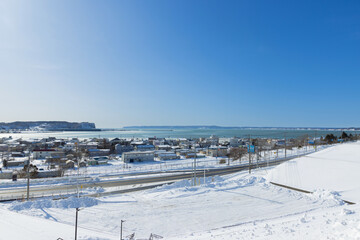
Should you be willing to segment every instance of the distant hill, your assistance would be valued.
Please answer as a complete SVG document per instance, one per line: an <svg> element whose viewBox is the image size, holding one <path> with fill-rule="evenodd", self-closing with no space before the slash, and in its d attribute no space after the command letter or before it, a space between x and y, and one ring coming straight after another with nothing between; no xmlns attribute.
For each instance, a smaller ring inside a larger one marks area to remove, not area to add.
<svg viewBox="0 0 360 240"><path fill-rule="evenodd" d="M56 121L17 121L15 122L11 122L7 123L3 122L0 122L0 129L9 130L24 130L45 131L100 131L96 127L94 123L84 122L78 122Z"/></svg>
<svg viewBox="0 0 360 240"><path fill-rule="evenodd" d="M193 125L195 126L127 126L122 128L127 129L215 129L228 128L230 129L235 127L222 127L213 125L209 126L199 126Z"/></svg>

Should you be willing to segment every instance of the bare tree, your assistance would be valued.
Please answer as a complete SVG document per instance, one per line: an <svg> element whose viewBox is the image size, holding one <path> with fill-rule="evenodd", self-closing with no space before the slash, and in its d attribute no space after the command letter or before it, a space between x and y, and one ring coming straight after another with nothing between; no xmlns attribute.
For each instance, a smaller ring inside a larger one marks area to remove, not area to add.
<svg viewBox="0 0 360 240"><path fill-rule="evenodd" d="M247 152L246 149L239 147L233 147L235 148L231 148L229 153L229 157L233 159L233 161L239 160L241 163L241 159L246 153Z"/></svg>

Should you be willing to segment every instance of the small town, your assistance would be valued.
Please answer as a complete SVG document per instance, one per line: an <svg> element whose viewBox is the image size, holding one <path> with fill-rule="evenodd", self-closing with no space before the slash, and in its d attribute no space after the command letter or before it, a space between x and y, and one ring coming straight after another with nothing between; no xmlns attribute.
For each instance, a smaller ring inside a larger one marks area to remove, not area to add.
<svg viewBox="0 0 360 240"><path fill-rule="evenodd" d="M305 135L299 138L283 139L247 138L220 138L216 136L211 136L207 138L197 138L193 139L181 138L168 138L124 139L116 138L112 139L104 138L80 139L76 138L68 139L58 139L54 137L30 140L7 138L0 138L1 170L0 179L11 179L15 181L19 178L27 177L28 173L33 178L63 177L69 171L79 168L92 168L95 172L97 166L106 167L110 171L115 168L119 169L148 163L159 164L177 164L197 160L198 164L204 163L218 165L231 165L249 162L249 158L255 162L264 159L279 159L279 149L281 156L286 158L286 149L288 152L288 156L300 153L324 145L347 141L356 141L360 136L344 133L338 138L333 135L329 135L315 139Z"/></svg>

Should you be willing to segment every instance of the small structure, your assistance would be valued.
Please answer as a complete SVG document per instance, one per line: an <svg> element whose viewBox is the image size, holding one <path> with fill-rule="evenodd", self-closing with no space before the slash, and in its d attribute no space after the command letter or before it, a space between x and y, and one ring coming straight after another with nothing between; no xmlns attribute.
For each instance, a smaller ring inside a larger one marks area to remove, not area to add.
<svg viewBox="0 0 360 240"><path fill-rule="evenodd" d="M3 152L8 151L8 145L6 144L0 144L0 152Z"/></svg>
<svg viewBox="0 0 360 240"><path fill-rule="evenodd" d="M97 149L98 143L96 142L87 142L83 143L80 143L79 146L80 149L86 149L84 150L93 149Z"/></svg>
<svg viewBox="0 0 360 240"><path fill-rule="evenodd" d="M129 152L134 150L134 147L131 145L127 145L117 144L116 143L115 148L116 153L120 155L125 152Z"/></svg>
<svg viewBox="0 0 360 240"><path fill-rule="evenodd" d="M94 157L89 159L88 161L87 159L87 164L90 166L100 165L104 165L108 164L108 161L110 159L106 156L97 156L99 157Z"/></svg>
<svg viewBox="0 0 360 240"><path fill-rule="evenodd" d="M160 145L156 146L157 151L158 150L163 150L168 151L172 148L171 147L170 145Z"/></svg>
<svg viewBox="0 0 360 240"><path fill-rule="evenodd" d="M136 148L137 151L150 151L155 150L155 146L154 145L150 145L148 144L146 145L137 145Z"/></svg>
<svg viewBox="0 0 360 240"><path fill-rule="evenodd" d="M193 158L197 157L197 154L193 152L189 152L185 154L185 158L189 159L187 158Z"/></svg>
<svg viewBox="0 0 360 240"><path fill-rule="evenodd" d="M28 160L27 159L23 159L21 160L10 160L6 162L6 167L13 167L24 166L28 164Z"/></svg>
<svg viewBox="0 0 360 240"><path fill-rule="evenodd" d="M227 148L222 146L213 146L208 149L208 155L212 157L222 157L226 156L227 152Z"/></svg>
<svg viewBox="0 0 360 240"><path fill-rule="evenodd" d="M91 159L87 161L87 162L89 166L93 166L98 165L98 161L94 160L95 159Z"/></svg>
<svg viewBox="0 0 360 240"><path fill-rule="evenodd" d="M122 154L122 159L124 163L144 162L150 161L154 161L154 152L152 151L140 151L142 152L137 151L135 152L126 152Z"/></svg>
<svg viewBox="0 0 360 240"><path fill-rule="evenodd" d="M0 179L11 179L13 174L13 172L8 170L3 170L1 171L0 172Z"/></svg>
<svg viewBox="0 0 360 240"><path fill-rule="evenodd" d="M65 156L65 153L62 151L58 151L54 149L36 149L34 150L33 151L33 158L36 159L45 159L51 157L55 157L60 158Z"/></svg>
<svg viewBox="0 0 360 240"><path fill-rule="evenodd" d="M79 167L86 167L87 165L85 161L81 161L79 164Z"/></svg>
<svg viewBox="0 0 360 240"><path fill-rule="evenodd" d="M37 178L46 178L55 177L59 177L63 176L63 171L59 170L42 170L44 171L39 171L37 174Z"/></svg>
<svg viewBox="0 0 360 240"><path fill-rule="evenodd" d="M169 152L165 153L162 153L158 154L158 159L161 160L171 160L180 159L180 155L179 157L177 154Z"/></svg>
<svg viewBox="0 0 360 240"><path fill-rule="evenodd" d="M36 159L44 159L48 157L52 157L50 156L55 153L55 149L37 149L33 150L33 158Z"/></svg>
<svg viewBox="0 0 360 240"><path fill-rule="evenodd" d="M179 149L181 150L177 150L176 153L177 155L181 156L185 156L190 153L194 153L194 150L188 149Z"/></svg>
<svg viewBox="0 0 360 240"><path fill-rule="evenodd" d="M25 154L22 152L12 152L11 155L11 157L17 157L15 158L21 157L25 157Z"/></svg>
<svg viewBox="0 0 360 240"><path fill-rule="evenodd" d="M231 138L230 138L229 142L229 146L232 147L239 147L240 143L241 140L239 138L233 137Z"/></svg>
<svg viewBox="0 0 360 240"><path fill-rule="evenodd" d="M88 153L90 157L99 156L108 156L110 153L110 149L88 149Z"/></svg>
<svg viewBox="0 0 360 240"><path fill-rule="evenodd" d="M69 168L67 169L71 168L74 168L75 166L74 161L70 160L67 160L65 165L64 168Z"/></svg>

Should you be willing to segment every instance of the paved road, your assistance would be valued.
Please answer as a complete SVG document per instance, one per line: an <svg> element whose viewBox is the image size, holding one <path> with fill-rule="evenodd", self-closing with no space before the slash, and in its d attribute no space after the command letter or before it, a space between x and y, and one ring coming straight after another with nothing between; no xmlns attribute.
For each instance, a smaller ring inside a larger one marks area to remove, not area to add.
<svg viewBox="0 0 360 240"><path fill-rule="evenodd" d="M165 175L145 177L139 177L128 179L122 179L93 182L89 181L81 184L83 188L100 187L104 188L125 186L129 186L129 188L125 190L119 190L114 192L134 191L156 186L160 183L178 181L176 180L188 179L192 178L192 173L188 171L187 172L179 171L170 175ZM30 187L30 197L54 196L63 195L76 192L77 188L76 182L72 184ZM26 197L26 187L19 187L17 188L0 190L0 200L7 200L22 199ZM249 166L247 165L240 166L229 166L221 168L207 169L206 174L207 177L212 176L229 174L241 171L248 170ZM267 163L268 162L253 163L251 166L252 169L269 166L277 165L295 157L290 157L290 158L274 161ZM204 174L204 170L197 170L197 176L201 178ZM155 184L157 185L150 186L136 187L136 185L144 185Z"/></svg>

